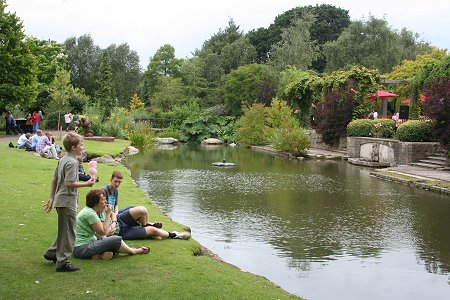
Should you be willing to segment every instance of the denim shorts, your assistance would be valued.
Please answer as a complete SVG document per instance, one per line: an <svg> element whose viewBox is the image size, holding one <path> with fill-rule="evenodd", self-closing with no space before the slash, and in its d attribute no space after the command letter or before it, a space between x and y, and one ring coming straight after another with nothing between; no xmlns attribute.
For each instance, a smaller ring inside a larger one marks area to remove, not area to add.
<svg viewBox="0 0 450 300"><path fill-rule="evenodd" d="M117 218L120 228L119 235L125 240L139 240L148 238L146 232L145 228L140 225L137 221L133 219L129 210L135 206L128 206L126 209L119 210Z"/></svg>

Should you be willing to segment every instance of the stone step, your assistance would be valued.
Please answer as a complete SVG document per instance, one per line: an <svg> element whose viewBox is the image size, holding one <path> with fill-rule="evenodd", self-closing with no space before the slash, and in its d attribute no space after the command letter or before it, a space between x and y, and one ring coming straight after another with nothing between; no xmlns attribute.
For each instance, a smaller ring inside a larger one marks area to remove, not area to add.
<svg viewBox="0 0 450 300"><path fill-rule="evenodd" d="M444 166L433 164L418 162L414 162L416 163L411 163L411 165L416 166L424 167L432 169L442 169L443 167Z"/></svg>
<svg viewBox="0 0 450 300"><path fill-rule="evenodd" d="M429 156L428 159L419 160L419 162L424 163L433 164L441 166L445 166L446 165L446 161L444 160L429 159L431 158Z"/></svg>
<svg viewBox="0 0 450 300"><path fill-rule="evenodd" d="M429 159L443 161L444 161L445 163L446 159L444 155L440 156L428 156L427 158Z"/></svg>

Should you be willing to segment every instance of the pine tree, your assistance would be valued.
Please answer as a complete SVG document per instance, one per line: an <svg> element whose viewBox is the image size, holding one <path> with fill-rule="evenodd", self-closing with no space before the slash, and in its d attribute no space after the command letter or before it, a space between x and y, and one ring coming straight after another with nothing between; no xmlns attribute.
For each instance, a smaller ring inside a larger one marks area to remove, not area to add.
<svg viewBox="0 0 450 300"><path fill-rule="evenodd" d="M97 83L99 87L96 97L97 104L103 109L104 114L103 117L103 121L109 118L111 115L112 110L114 105L114 101L112 97L112 72L110 60L108 55L105 51L102 56L99 71L99 77Z"/></svg>

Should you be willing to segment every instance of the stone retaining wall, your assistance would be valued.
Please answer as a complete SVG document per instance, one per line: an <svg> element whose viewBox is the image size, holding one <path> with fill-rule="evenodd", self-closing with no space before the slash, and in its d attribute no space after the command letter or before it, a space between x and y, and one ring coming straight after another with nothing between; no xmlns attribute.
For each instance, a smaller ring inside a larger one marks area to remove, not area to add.
<svg viewBox="0 0 450 300"><path fill-rule="evenodd" d="M323 142L321 134L317 133L314 129L308 129L310 130L305 130L305 132L309 140L310 144L310 148L313 148L326 150L331 151L335 150L346 149L347 145L347 137L341 137L338 144L333 146L328 145Z"/></svg>
<svg viewBox="0 0 450 300"><path fill-rule="evenodd" d="M393 139L387 139L363 137L347 137L347 155L351 158L361 158L368 161L376 161L382 163L388 163L392 166L401 165L408 165L412 163L436 154L442 150L439 143L429 142L403 142Z"/></svg>

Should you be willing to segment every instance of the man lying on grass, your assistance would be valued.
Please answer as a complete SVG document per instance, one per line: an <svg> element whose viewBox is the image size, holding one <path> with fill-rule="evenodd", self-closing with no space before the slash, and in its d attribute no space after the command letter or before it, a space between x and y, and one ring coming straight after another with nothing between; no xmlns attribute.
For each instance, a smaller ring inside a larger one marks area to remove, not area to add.
<svg viewBox="0 0 450 300"><path fill-rule="evenodd" d="M111 227L114 228L113 234L116 234L120 236L125 240L147 239L152 238L159 239L166 238L183 239L188 240L191 236L190 232L186 231L182 232L168 232L162 229L162 223L148 223L148 210L143 206L129 206L119 211L118 198L118 189L123 179L122 173L114 171L111 177L110 183L103 188L107 196L108 203L113 208L108 217L106 212L104 212L100 215L100 219L104 221L107 216L111 221Z"/></svg>

